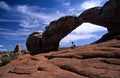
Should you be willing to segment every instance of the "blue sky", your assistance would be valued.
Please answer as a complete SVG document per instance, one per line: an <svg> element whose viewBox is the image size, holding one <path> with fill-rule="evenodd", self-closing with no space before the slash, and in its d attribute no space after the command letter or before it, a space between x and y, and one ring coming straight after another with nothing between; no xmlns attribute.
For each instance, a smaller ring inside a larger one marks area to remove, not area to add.
<svg viewBox="0 0 120 78"><path fill-rule="evenodd" d="M16 44L21 44L22 48L22 49L26 49L25 45L28 35L34 31L40 30L44 31L46 26L53 20L55 20L63 16L70 15L74 15L78 16L80 13L89 8L97 6L101 6L108 0L0 0L0 51L8 51L13 50ZM106 28L95 25L88 23L84 23L77 28L67 36L60 42L60 46L63 47L67 47L71 46L71 42L73 41L77 44L75 45L83 45L88 44L100 38L101 36L107 32L107 30Z"/></svg>

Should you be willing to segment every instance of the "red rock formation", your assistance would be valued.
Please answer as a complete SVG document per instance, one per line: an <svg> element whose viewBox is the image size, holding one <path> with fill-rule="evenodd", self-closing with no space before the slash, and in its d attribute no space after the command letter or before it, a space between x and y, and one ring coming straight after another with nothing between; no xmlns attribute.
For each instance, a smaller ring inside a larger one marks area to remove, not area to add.
<svg viewBox="0 0 120 78"><path fill-rule="evenodd" d="M14 53L17 54L21 54L21 45L19 44L17 45L16 46L14 50Z"/></svg>
<svg viewBox="0 0 120 78"><path fill-rule="evenodd" d="M69 49L56 52L57 51L46 53L40 54L32 56L28 54L23 55L12 61L7 65L2 67L0 67L0 78L119 78L120 74L120 40L119 40L113 39L115 40L112 40L97 44L93 44L73 49Z"/></svg>
<svg viewBox="0 0 120 78"><path fill-rule="evenodd" d="M120 0L112 0L108 1L103 7L97 7L86 10L81 14L77 17L73 16L69 16L63 17L55 21L53 21L51 22L43 33L42 37L41 38L37 38L37 39L34 37L32 37L33 44L29 38L27 39L31 42L30 43L31 47L30 48L28 43L27 47L30 52L36 54L44 52L54 51L58 50L60 40L70 33L72 31L77 27L83 23L83 22L87 22L95 24L100 25L107 28L108 29L108 33L104 35L101 39L95 42L96 43L102 42L105 41L112 39L120 39L120 25L119 27L120 21L120 15L119 17L120 11ZM33 50L32 49L30 50L30 49L32 46ZM36 45L36 47L34 46L32 45ZM34 48L38 47L37 48L37 49ZM40 40L40 44L39 42ZM42 46L41 44L42 42ZM37 42L34 42L35 41ZM34 53L35 52L37 53Z"/></svg>
<svg viewBox="0 0 120 78"><path fill-rule="evenodd" d="M116 39L120 39L120 28L119 23L120 25L120 19L119 21L120 17L119 18L120 10L120 0L111 0L107 2L106 3L103 7L100 7L102 8L97 7L90 9L89 9L85 11L79 16L80 20L82 20L84 22L88 22L99 25L106 27L108 29L108 33L104 35L101 39L95 42L95 43L102 42L108 40L118 38Z"/></svg>
<svg viewBox="0 0 120 78"><path fill-rule="evenodd" d="M36 31L31 34L29 36L27 40L26 45L29 52L30 50L30 54L33 55L40 53L41 48L42 44L42 33L44 32L40 31Z"/></svg>
<svg viewBox="0 0 120 78"><path fill-rule="evenodd" d="M41 51L43 52L54 51L58 50L59 46L59 43L62 38L63 38L73 30L79 25L81 24L81 23L77 17L73 16L65 16L67 17L63 17L59 19L56 21L51 22L49 26L48 26L43 34L42 41L43 44L42 45Z"/></svg>

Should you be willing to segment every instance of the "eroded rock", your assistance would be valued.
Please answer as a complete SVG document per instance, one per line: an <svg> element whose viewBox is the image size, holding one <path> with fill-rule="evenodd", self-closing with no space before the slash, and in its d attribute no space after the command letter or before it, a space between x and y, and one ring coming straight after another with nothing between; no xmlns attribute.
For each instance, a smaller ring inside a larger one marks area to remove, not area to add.
<svg viewBox="0 0 120 78"><path fill-rule="evenodd" d="M28 51L30 51L31 56L32 55L39 54L42 46L42 33L44 32L40 31L36 31L31 34L29 36L27 40L26 44Z"/></svg>
<svg viewBox="0 0 120 78"><path fill-rule="evenodd" d="M21 45L19 44L17 45L16 46L14 50L14 53L17 54L21 54Z"/></svg>
<svg viewBox="0 0 120 78"><path fill-rule="evenodd" d="M50 24L46 29L43 34L42 41L43 44L41 50L43 52L54 51L58 50L59 46L59 43L62 38L63 38L78 26L81 24L81 23L78 18L79 17L71 16L65 16L67 17L63 17L59 19L56 21L51 22Z"/></svg>
<svg viewBox="0 0 120 78"><path fill-rule="evenodd" d="M83 21L84 22L88 22L102 26L107 28L108 32L109 33L107 33L99 40L94 43L97 43L102 42L107 40L114 39L120 39L120 28L119 23L120 25L120 19L119 21L120 17L119 15L120 13L120 1L118 0L111 0L107 2L106 3L103 7L97 7L89 9L83 12L79 17L79 19Z"/></svg>

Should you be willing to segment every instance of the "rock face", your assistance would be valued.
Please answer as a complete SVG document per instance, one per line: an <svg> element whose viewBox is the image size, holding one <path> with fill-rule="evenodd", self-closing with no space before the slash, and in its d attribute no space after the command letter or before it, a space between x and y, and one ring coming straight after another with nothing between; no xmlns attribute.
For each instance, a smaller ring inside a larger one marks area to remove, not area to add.
<svg viewBox="0 0 120 78"><path fill-rule="evenodd" d="M32 52L30 53L36 52L35 54L41 53L44 52L54 51L58 50L59 46L59 44L60 40L70 33L72 31L77 27L81 25L82 23L87 22L99 25L107 28L108 29L108 33L104 35L101 39L95 42L96 43L98 43L112 39L120 39L120 25L119 27L120 21L120 0L111 0L107 1L105 5L102 7L96 7L86 10L81 14L77 17L78 16L69 16L63 17L55 21L53 21L51 22L43 33L42 38L37 38L37 39L33 37L32 40L33 40L33 44L32 43L31 41L30 44L31 45L36 45L36 47L34 46L33 46L35 50L35 51L31 49L31 51L30 49L32 46L29 48L28 49L28 50ZM29 44L26 45L29 47ZM36 49L35 48L37 47L40 47ZM38 39L38 41L36 40ZM40 40L40 44L39 42ZM42 46L41 44L42 42ZM28 39L29 41L29 38ZM37 42L34 42L35 41Z"/></svg>
<svg viewBox="0 0 120 78"><path fill-rule="evenodd" d="M42 43L43 43L41 51L44 52L53 51L58 50L60 40L63 38L73 30L79 25L81 24L81 23L77 17L73 16L65 16L67 17L63 17L59 19L56 21L51 22L50 24L46 29L44 33L43 32Z"/></svg>
<svg viewBox="0 0 120 78"><path fill-rule="evenodd" d="M96 7L86 10L81 14L80 13L79 19L83 21L84 22L88 22L102 26L106 27L107 28L109 32L114 31L115 28L115 32L118 27L120 29L119 25L120 23L120 19L119 21L120 17L119 18L120 10L120 1L118 0L109 0L109 1L105 3L103 7Z"/></svg>
<svg viewBox="0 0 120 78"><path fill-rule="evenodd" d="M119 27L120 21L120 14L119 16L120 12L120 0L111 0L107 2L102 8L100 14L101 17L105 19L106 23L106 26L108 30L108 33L103 36L98 42L100 42L106 39L110 40L108 39L114 39L115 38L120 39L120 30L119 32L120 28L120 25Z"/></svg>
<svg viewBox="0 0 120 78"><path fill-rule="evenodd" d="M86 10L82 13L80 14L78 18L83 22L89 22L93 24L95 24L106 27L106 22L102 20L104 20L100 15L101 7L93 7L95 8L91 8L87 10Z"/></svg>
<svg viewBox="0 0 120 78"><path fill-rule="evenodd" d="M120 13L120 0L111 0L107 2L106 3L103 7L97 7L90 9L87 10L82 13L79 17L79 19L83 21L84 22L88 22L99 25L106 27L108 29L108 33L103 36L100 40L96 41L96 43L105 41L110 39L114 39L115 38L120 39L120 28L119 23L120 25L120 19L119 21L120 17L119 15Z"/></svg>
<svg viewBox="0 0 120 78"><path fill-rule="evenodd" d="M33 55L40 53L41 48L42 44L42 33L44 32L40 31L36 31L31 34L29 36L26 43L27 48L30 52L32 56Z"/></svg>
<svg viewBox="0 0 120 78"><path fill-rule="evenodd" d="M17 45L16 46L14 50L15 55L17 52L17 54L21 54L21 45L19 44Z"/></svg>
<svg viewBox="0 0 120 78"><path fill-rule="evenodd" d="M24 56L19 57L15 60L11 61L8 65L1 67L0 68L0 78L119 78L120 76L120 40L118 40L114 39L114 40L107 41L102 43L87 45L88 46L79 47L74 49L70 49L59 51L55 51L47 53L40 54L32 56L28 54L22 55Z"/></svg>
<svg viewBox="0 0 120 78"><path fill-rule="evenodd" d="M102 8L100 14L101 17L104 18L107 23L107 25L106 25L108 29L108 31L114 31L114 29L119 28L120 29L119 25L120 23L120 19L119 21L120 17L119 15L120 13L120 1L118 0L111 0L107 2Z"/></svg>

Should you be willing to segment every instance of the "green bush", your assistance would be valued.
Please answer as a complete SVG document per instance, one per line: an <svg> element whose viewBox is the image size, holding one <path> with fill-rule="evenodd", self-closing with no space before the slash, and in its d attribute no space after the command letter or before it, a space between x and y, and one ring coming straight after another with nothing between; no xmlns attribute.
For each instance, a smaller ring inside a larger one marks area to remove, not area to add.
<svg viewBox="0 0 120 78"><path fill-rule="evenodd" d="M1 59L2 63L2 66L7 65L12 59L12 57L2 57Z"/></svg>

